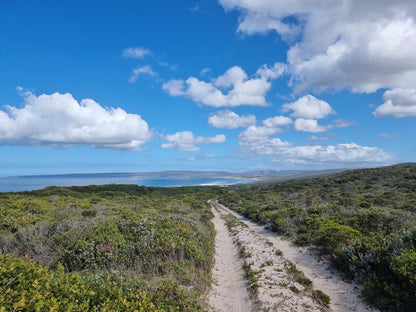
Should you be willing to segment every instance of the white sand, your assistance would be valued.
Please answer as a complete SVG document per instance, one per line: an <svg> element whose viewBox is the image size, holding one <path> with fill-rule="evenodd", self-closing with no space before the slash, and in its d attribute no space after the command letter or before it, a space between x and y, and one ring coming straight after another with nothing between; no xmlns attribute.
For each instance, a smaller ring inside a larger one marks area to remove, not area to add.
<svg viewBox="0 0 416 312"><path fill-rule="evenodd" d="M247 289L248 285L244 277L244 273L242 269L243 262L238 255L238 249L234 244L220 215L215 209L213 209L214 217L213 221L216 231L215 246L216 250L215 259L215 265L213 271L214 284L208 297L208 302L210 307L210 311L221 312L246 312L255 311L251 303Z"/></svg>
<svg viewBox="0 0 416 312"><path fill-rule="evenodd" d="M210 203L223 213L231 213L248 225L249 229L240 228L236 237L247 249L251 256L245 261L254 262L252 270L265 270L261 274L259 281L258 305L260 308L251 311L313 311L326 310L312 298L311 289L297 283L288 274L284 268L285 262L289 261L293 263L313 282L313 288L318 289L330 296L331 302L328 310L336 312L353 311L360 312L377 311L366 306L359 297L359 289L357 285L345 282L335 273L331 271L329 262L319 260L315 252L308 249L302 249L289 242L278 237L263 227L248 220L225 207L214 202ZM221 258L227 252L219 247L216 254ZM299 295L289 290L289 286L294 286L300 290ZM280 257L274 253L277 249L283 253ZM263 265L268 261L272 261L274 265ZM235 311L233 310L221 310L225 311Z"/></svg>

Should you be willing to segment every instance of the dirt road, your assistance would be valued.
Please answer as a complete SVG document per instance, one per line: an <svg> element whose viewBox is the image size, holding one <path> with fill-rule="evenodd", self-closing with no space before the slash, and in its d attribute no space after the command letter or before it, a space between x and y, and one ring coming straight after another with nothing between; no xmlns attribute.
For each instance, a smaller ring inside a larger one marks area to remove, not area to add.
<svg viewBox="0 0 416 312"><path fill-rule="evenodd" d="M335 273L331 271L328 262L318 260L315 254L307 249L301 249L289 242L281 239L263 227L248 220L218 203L210 201L215 216L214 221L217 233L216 254L216 267L214 271L214 278L218 281L213 290L218 294L222 294L215 299L218 304L212 311L320 311L327 310L337 312L355 311L359 312L376 311L369 308L360 300L358 286L345 282ZM247 292L242 272L235 272L242 264L236 249L219 213L233 215L248 225L248 229L241 228L234 239L244 245L249 255L248 261L253 262L253 270L260 272L258 281L259 287L256 306L250 304ZM288 262L294 263L313 283L313 289L318 289L330 296L331 302L327 309L313 300L313 290L294 281L292 276L286 274ZM294 287L301 291L299 292L288 291ZM274 263L270 266L264 265L267 263Z"/></svg>
<svg viewBox="0 0 416 312"><path fill-rule="evenodd" d="M221 312L249 312L254 311L251 302L247 288L247 284L242 267L242 261L239 257L237 247L235 246L223 220L217 210L213 208L214 217L213 222L215 226L216 233L215 246L216 250L215 259L215 264L213 272L214 283L209 296L210 311Z"/></svg>

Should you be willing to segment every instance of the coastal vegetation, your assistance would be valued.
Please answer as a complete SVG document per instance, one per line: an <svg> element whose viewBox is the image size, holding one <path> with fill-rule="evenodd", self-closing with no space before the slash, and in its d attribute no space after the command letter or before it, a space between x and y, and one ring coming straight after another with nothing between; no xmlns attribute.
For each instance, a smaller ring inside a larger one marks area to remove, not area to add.
<svg viewBox="0 0 416 312"><path fill-rule="evenodd" d="M51 187L37 191L17 193L0 193L0 311L198 311L204 308L201 297L210 283L210 273L213 262L214 242L214 229L210 221L212 214L206 202L214 195L207 191L201 192L199 188L148 188L131 185L107 185L83 187Z"/></svg>
<svg viewBox="0 0 416 312"><path fill-rule="evenodd" d="M224 205L244 215L254 221L263 224L276 232L289 238L299 245L317 247L322 255L330 258L335 266L347 277L360 282L364 285L363 296L368 302L384 311L412 311L416 305L416 164L403 164L389 167L367 169L351 170L332 175L272 184L260 184L224 190L218 200Z"/></svg>
<svg viewBox="0 0 416 312"><path fill-rule="evenodd" d="M207 309L204 297L211 282L215 234L208 200L213 199L301 245L316 248L347 278L357 281L363 285L362 294L366 301L384 311L412 311L416 303L416 164L403 164L389 167L353 170L330 175L282 182L221 187L186 187L162 188L131 185L111 185L76 187L52 187L28 192L0 193L0 311L202 311ZM298 284L307 287L312 282L290 265L287 270L291 271ZM246 272L251 284L252 295L256 294L256 275L248 262ZM312 294L323 304L328 304L330 298L318 290ZM263 269L273 267L274 262L262 262ZM235 218L226 221L231 228L237 225ZM239 251L243 255L248 252L243 248Z"/></svg>

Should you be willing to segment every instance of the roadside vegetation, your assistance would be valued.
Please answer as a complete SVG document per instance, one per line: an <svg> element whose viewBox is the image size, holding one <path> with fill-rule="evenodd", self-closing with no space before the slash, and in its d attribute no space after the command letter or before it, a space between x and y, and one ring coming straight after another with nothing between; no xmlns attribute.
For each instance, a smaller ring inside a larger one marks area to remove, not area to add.
<svg viewBox="0 0 416 312"><path fill-rule="evenodd" d="M50 187L32 192L0 193L0 311L201 311L205 309L203 296L210 284L214 250L214 228L211 222L212 214L207 202L211 198L290 239L299 245L317 248L347 277L364 284L363 297L370 303L384 311L413 311L416 304L416 164L404 164L389 167L346 171L334 175L249 186L160 188L131 185L113 185L78 187ZM285 269L293 272L300 287L308 287L309 281L293 267L289 266ZM324 293L314 291L315 299L325 304L330 300ZM255 275L252 277L253 295L257 292ZM227 220L230 228L238 225L235 220ZM272 267L271 263L264 261L262 270ZM242 247L241 253L249 257L249 251Z"/></svg>
<svg viewBox="0 0 416 312"><path fill-rule="evenodd" d="M201 296L209 286L214 252L214 230L211 222L212 214L206 201L214 196L215 188L184 187L180 188L148 188L131 185L108 185L83 187L51 187L38 191L15 193L0 193L0 311L200 311L204 309L204 303Z"/></svg>
<svg viewBox="0 0 416 312"><path fill-rule="evenodd" d="M369 169L351 170L328 176L288 181L280 183L225 188L219 198L220 203L273 230L292 239L299 245L315 247L331 259L334 265L347 277L360 282L364 285L363 296L370 303L384 311L413 311L416 304L416 164L404 164L388 167ZM327 301L326 297L317 292L316 296L323 302Z"/></svg>
<svg viewBox="0 0 416 312"><path fill-rule="evenodd" d="M328 311L328 307L330 302L330 297L321 291L314 289L312 280L308 279L302 271L292 262L284 258L283 254L279 249L275 248L273 242L255 234L255 232L250 230L246 223L242 222L235 216L225 212L222 216L225 221L229 231L233 238L234 243L238 246L240 257L244 260L243 269L248 283L249 293L256 305L256 311L301 311L305 310L316 311Z"/></svg>

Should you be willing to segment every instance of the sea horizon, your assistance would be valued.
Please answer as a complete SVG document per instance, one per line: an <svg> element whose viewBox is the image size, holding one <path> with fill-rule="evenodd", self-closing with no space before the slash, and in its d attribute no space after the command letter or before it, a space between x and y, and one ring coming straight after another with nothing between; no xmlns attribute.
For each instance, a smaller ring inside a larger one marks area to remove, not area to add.
<svg viewBox="0 0 416 312"><path fill-rule="evenodd" d="M243 184L255 182L254 178L239 177L235 176L231 177L221 176L164 176L152 176L140 175L141 173L75 173L73 174L27 175L13 176L4 176L0 177L0 192L13 192L30 191L40 189L51 186L58 186L62 187L69 186L82 186L93 185L116 184L132 184L151 187L170 187L193 186L202 186L225 185Z"/></svg>

